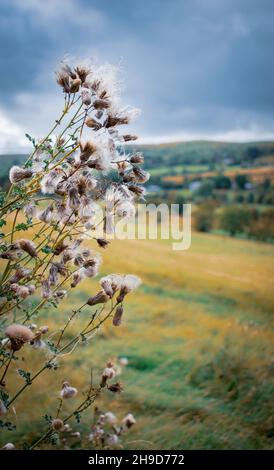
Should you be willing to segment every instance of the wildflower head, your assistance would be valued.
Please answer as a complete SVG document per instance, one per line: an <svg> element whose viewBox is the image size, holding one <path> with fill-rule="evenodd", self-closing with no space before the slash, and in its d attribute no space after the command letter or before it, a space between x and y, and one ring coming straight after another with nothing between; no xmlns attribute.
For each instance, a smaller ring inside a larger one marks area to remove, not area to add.
<svg viewBox="0 0 274 470"><path fill-rule="evenodd" d="M14 444L9 442L10 443L6 443L1 449L2 450L14 450L15 448Z"/></svg>
<svg viewBox="0 0 274 470"><path fill-rule="evenodd" d="M18 166L13 166L10 170L9 174L9 178L11 183L17 183L27 178L29 178L31 177L33 173L32 170L28 169L25 169Z"/></svg>
<svg viewBox="0 0 274 470"><path fill-rule="evenodd" d="M118 383L115 383L108 385L108 390L114 393L120 393L124 390L123 389L121 382L116 382Z"/></svg>
<svg viewBox="0 0 274 470"><path fill-rule="evenodd" d="M134 418L133 414L129 413L130 414L127 414L124 418L122 422L124 428L127 429L131 428L136 422L135 418Z"/></svg>
<svg viewBox="0 0 274 470"><path fill-rule="evenodd" d="M103 370L101 382L100 386L102 387L102 388L106 386L108 380L114 378L116 374L114 367L114 365L110 360L107 364L107 367Z"/></svg>
<svg viewBox="0 0 274 470"><path fill-rule="evenodd" d="M119 296L117 298L117 302L121 302L123 301L125 296L140 286L142 280L138 277L130 274L131 275L125 275L122 280L121 285Z"/></svg>
<svg viewBox="0 0 274 470"><path fill-rule="evenodd" d="M5 335L9 338L11 346L12 351L17 351L21 349L24 344L30 342L33 338L33 334L31 330L27 327L23 325L13 323L7 327L5 331Z"/></svg>
<svg viewBox="0 0 274 470"><path fill-rule="evenodd" d="M52 423L52 427L54 431L60 432L64 430L64 424L63 420L59 419L60 418L56 418L54 419L53 419Z"/></svg>
<svg viewBox="0 0 274 470"><path fill-rule="evenodd" d="M122 321L122 318L124 310L122 305L118 305L115 311L113 318L113 325L116 326L120 326Z"/></svg>
<svg viewBox="0 0 274 470"><path fill-rule="evenodd" d="M67 399L75 397L77 395L78 391L76 388L70 386L69 382L67 382L65 381L62 386L62 391L61 389L60 395L62 399Z"/></svg>
<svg viewBox="0 0 274 470"><path fill-rule="evenodd" d="M94 296L89 298L87 302L87 304L91 306L102 303L106 303L109 299L109 297L103 290L99 292Z"/></svg>
<svg viewBox="0 0 274 470"><path fill-rule="evenodd" d="M114 424L117 422L117 417L111 412L107 412L105 413L104 414L104 415L106 423L113 425Z"/></svg>

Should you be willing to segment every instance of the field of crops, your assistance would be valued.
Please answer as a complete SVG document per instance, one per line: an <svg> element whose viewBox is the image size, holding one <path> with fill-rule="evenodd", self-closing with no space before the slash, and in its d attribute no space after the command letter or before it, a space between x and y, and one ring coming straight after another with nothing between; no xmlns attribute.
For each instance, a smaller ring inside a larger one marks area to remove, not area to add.
<svg viewBox="0 0 274 470"><path fill-rule="evenodd" d="M128 298L123 326L114 328L110 323L87 345L83 345L76 355L71 354L63 358L63 367L55 371L47 371L31 388L33 408L26 407L23 394L19 400L10 419L17 427L16 431L3 431L0 444L10 440L21 443L37 438L47 425L42 416L46 410L49 415L56 411L60 386L64 379L68 380L82 392L87 389L91 366L95 381L99 380L101 370L109 358L127 357L129 361L120 378L125 389L120 396L104 393L96 404L104 411L111 410L121 418L128 412L133 412L138 422L124 440L124 447L139 449L239 449L270 448L273 443L274 424L271 417L271 399L273 395L273 329L274 292L273 287L274 263L274 246L210 235L194 234L191 249L185 252L173 252L169 241L143 240L114 241L105 252L102 272L130 272L140 275L144 281L142 287ZM58 309L45 308L43 320L35 319L39 325L47 323L52 331L60 327L71 310L97 291L97 280L84 282L81 288ZM82 448L90 448L87 437L92 421L92 412L88 410L81 423L71 422L73 429L82 432ZM15 391L23 380L14 371L10 391ZM34 371L41 362L45 354L44 350L35 352ZM92 306L81 312L83 323L91 313ZM17 367L24 368L24 357L20 356ZM25 347L24 355L34 354L32 349ZM31 419L38 414L42 417L38 423ZM76 327L74 323L68 333L72 335ZM67 410L74 405L68 400Z"/></svg>
<svg viewBox="0 0 274 470"><path fill-rule="evenodd" d="M242 168L226 169L223 173L226 177L234 178L238 175L247 175L252 182L257 183L263 182L267 177L273 184L274 180L274 166L263 166L265 167L251 168ZM183 183L186 179L209 178L216 176L218 173L215 171L206 171L204 172L199 170L195 172L190 172L187 176L182 174L183 175L166 176L161 179L165 182L169 182L177 184Z"/></svg>

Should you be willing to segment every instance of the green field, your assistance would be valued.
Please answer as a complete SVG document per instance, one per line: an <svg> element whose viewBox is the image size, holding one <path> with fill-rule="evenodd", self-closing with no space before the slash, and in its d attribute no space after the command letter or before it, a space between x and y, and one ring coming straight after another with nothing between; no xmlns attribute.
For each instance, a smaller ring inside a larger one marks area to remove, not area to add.
<svg viewBox="0 0 274 470"><path fill-rule="evenodd" d="M132 272L143 278L143 286L128 298L124 324L116 329L110 324L104 327L99 335L75 354L63 358L63 367L55 371L49 371L32 386L32 408L24 405L31 402L22 395L16 406L16 415L8 416L17 426L16 431L2 431L1 443L11 441L17 444L36 439L47 426L42 417L44 413L55 414L60 385L65 378L81 390L86 390L90 367L93 368L95 380L99 380L100 372L109 358L128 357L129 363L121 376L125 392L118 396L106 392L96 404L103 410L115 412L120 418L132 411L138 421L124 440L124 447L138 449L264 449L273 447L274 424L271 403L273 396L273 318L274 296L273 286L274 264L274 246L212 235L194 234L191 248L185 252L172 251L170 241L116 241L105 251L103 272ZM39 325L48 323L52 332L62 325L73 307L80 304L98 289L96 281L87 281L61 308L45 310L42 320L35 319ZM88 410L81 423L72 422L73 429L82 431L81 447L90 448L87 437L92 421L92 412ZM22 381L13 369L11 389L15 390ZM34 369L42 362L45 352L37 352ZM87 308L82 315L82 323L91 314ZM19 359L17 367L24 367L25 360ZM24 357L34 353L26 347ZM75 323L68 335L79 328ZM74 406L69 400L66 410ZM36 415L41 416L41 420L33 421Z"/></svg>

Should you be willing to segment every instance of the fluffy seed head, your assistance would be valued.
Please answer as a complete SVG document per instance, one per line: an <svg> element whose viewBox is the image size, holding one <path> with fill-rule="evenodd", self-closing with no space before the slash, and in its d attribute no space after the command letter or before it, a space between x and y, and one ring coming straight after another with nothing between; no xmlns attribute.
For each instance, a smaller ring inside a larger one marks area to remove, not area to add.
<svg viewBox="0 0 274 470"><path fill-rule="evenodd" d="M131 427L136 423L136 421L133 415L134 414L128 413L130 414L127 414L124 418L122 422L124 427L129 429Z"/></svg>
<svg viewBox="0 0 274 470"><path fill-rule="evenodd" d="M23 345L33 339L33 334L29 328L23 325L13 323L7 327L5 331L5 335L10 339L11 345L11 349L15 351L16 351L20 350Z"/></svg>
<svg viewBox="0 0 274 470"><path fill-rule="evenodd" d="M115 311L113 318L113 325L116 326L120 326L122 322L122 318L124 310L122 305L118 305L118 306Z"/></svg>
<svg viewBox="0 0 274 470"><path fill-rule="evenodd" d="M21 181L32 176L33 173L32 170L28 169L24 169L18 166L13 166L10 170L9 174L9 178L11 183L16 183Z"/></svg>
<svg viewBox="0 0 274 470"><path fill-rule="evenodd" d="M63 430L64 428L64 424L63 420L59 419L60 418L55 418L52 422L52 427L55 431L59 432Z"/></svg>
<svg viewBox="0 0 274 470"><path fill-rule="evenodd" d="M76 396L78 392L79 391L75 388L70 386L71 385L67 382L64 382L62 388L61 392L60 393L61 398L66 399L72 398Z"/></svg>
<svg viewBox="0 0 274 470"><path fill-rule="evenodd" d="M103 290L99 292L94 296L89 298L87 302L88 305L92 306L98 304L107 302L109 299L109 297Z"/></svg>
<svg viewBox="0 0 274 470"><path fill-rule="evenodd" d="M18 246L19 244L20 249L26 252L32 257L34 258L38 256L37 250L35 245L33 241L25 239L22 239L17 242Z"/></svg>
<svg viewBox="0 0 274 470"><path fill-rule="evenodd" d="M14 450L15 448L14 444L12 443L7 443L0 449L5 450Z"/></svg>

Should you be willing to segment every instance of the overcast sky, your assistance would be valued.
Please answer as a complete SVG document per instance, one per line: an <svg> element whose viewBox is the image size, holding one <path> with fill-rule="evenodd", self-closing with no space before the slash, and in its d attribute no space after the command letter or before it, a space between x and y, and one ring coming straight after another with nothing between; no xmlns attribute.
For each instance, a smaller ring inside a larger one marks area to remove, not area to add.
<svg viewBox="0 0 274 470"><path fill-rule="evenodd" d="M47 130L61 107L62 93L55 85L53 72L56 68L59 60L67 54L81 58L96 58L102 62L108 61L121 66L124 74L124 102L141 108L143 113L131 130L137 132L142 142L159 142L200 138L236 141L274 139L274 64L273 57L274 35L274 0L0 0L0 14L1 83L0 90L0 151L21 151L27 143L24 137L25 132L41 137Z"/></svg>

